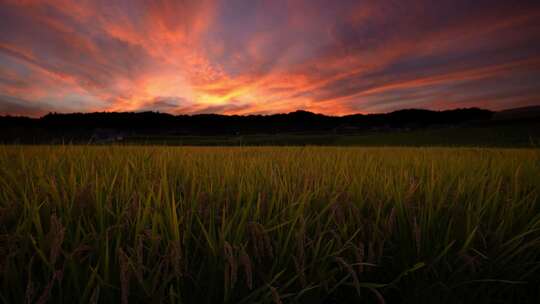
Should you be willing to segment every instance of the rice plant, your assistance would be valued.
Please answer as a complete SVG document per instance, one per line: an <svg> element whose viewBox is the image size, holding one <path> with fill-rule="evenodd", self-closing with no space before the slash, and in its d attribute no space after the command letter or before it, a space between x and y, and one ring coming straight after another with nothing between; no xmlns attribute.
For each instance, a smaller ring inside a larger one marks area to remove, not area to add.
<svg viewBox="0 0 540 304"><path fill-rule="evenodd" d="M0 302L7 303L339 303L349 302L382 303L531 302L540 298L540 151L532 149L420 148L256 147L221 147L23 146L0 146Z"/></svg>

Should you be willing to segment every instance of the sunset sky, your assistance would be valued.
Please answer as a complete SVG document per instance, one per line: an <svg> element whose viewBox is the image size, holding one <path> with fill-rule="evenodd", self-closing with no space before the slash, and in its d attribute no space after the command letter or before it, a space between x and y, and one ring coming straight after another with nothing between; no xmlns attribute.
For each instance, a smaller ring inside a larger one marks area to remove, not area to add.
<svg viewBox="0 0 540 304"><path fill-rule="evenodd" d="M49 112L142 111L150 110L178 114L183 113L264 114L288 112L300 109L335 115L385 112L406 108L443 109L478 106L493 110L540 104L540 1L456 0L439 1L419 0L376 0L372 1L322 0L285 1L275 0L222 0L135 1L0 0L0 114L39 116Z"/></svg>

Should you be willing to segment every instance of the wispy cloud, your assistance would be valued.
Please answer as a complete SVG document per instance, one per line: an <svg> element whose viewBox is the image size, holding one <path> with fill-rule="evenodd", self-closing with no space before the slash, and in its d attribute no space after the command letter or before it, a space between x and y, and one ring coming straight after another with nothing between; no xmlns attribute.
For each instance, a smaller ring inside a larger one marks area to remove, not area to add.
<svg viewBox="0 0 540 304"><path fill-rule="evenodd" d="M539 29L540 7L539 1L438 1L416 0L407 2L390 0L329 2L321 0L275 1L205 0L171 1L138 1L0 0L0 94L4 97L1 111L37 115L50 111L131 111L154 110L173 113L204 113L213 112L233 114L286 112L301 109L332 114L386 111L406 107L446 108L456 106L480 106L495 109L536 103L540 84L540 33Z"/></svg>

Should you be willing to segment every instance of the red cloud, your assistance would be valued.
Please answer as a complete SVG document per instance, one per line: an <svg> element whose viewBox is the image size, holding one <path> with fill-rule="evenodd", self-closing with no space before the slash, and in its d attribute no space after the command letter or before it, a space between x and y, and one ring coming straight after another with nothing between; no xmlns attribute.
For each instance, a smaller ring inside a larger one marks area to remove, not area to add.
<svg viewBox="0 0 540 304"><path fill-rule="evenodd" d="M113 110L117 111L156 110L178 113L216 112L234 114L287 112L302 109L331 114L384 110L413 106L440 108L463 104L497 108L530 103L535 97L533 88L539 86L540 72L538 50L540 35L536 27L540 12L535 1L523 1L519 6L503 1L439 1L436 6L430 1L417 0L404 5L389 1L327 3L323 1L269 1L265 2L221 1L152 1L106 2L61 0L53 1L5 1L0 2L0 95L10 96L10 108L64 111ZM510 83L494 86L488 79L511 76L528 78L523 90ZM472 84L466 90L450 97L447 88L458 83ZM396 100L396 95L404 91L410 100Z"/></svg>

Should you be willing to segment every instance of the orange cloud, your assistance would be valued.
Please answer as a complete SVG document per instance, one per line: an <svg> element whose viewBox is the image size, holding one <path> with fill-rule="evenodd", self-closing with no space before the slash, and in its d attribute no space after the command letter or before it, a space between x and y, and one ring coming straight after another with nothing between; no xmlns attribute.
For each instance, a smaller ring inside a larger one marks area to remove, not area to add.
<svg viewBox="0 0 540 304"><path fill-rule="evenodd" d="M40 111L124 111L157 110L175 113L196 113L214 111L230 114L287 112L302 109L331 114L340 114L420 105L435 108L461 104L500 107L501 103L518 104L533 100L532 88L540 86L539 56L536 51L540 46L540 34L536 29L540 11L536 2L524 0L519 6L501 0L472 2L463 0L433 2L424 0L415 0L405 5L390 1L342 1L338 4L321 1L267 1L169 0L116 2L76 1L65 0L25 1L3 0L0 5L0 94L10 97L10 103L26 103L39 106ZM516 81L494 86L490 79L513 76L527 79L520 84ZM448 93L448 88L463 83L472 85L458 95ZM400 91L411 100L397 100ZM483 97L473 101L478 96L492 96L492 104Z"/></svg>

